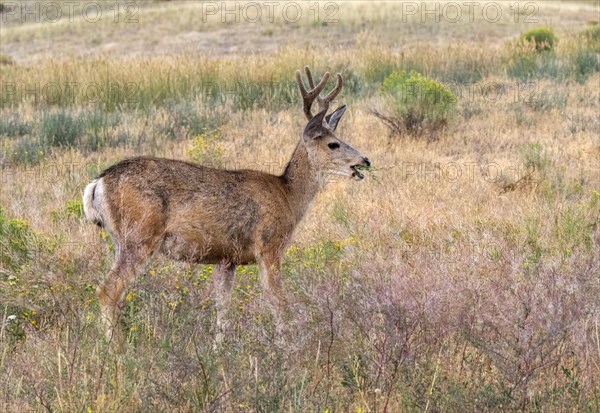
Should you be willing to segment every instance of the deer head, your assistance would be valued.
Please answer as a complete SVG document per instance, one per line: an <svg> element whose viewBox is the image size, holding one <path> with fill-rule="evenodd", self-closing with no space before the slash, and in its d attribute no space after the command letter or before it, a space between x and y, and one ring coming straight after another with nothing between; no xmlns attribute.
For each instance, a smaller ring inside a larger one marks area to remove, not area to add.
<svg viewBox="0 0 600 413"><path fill-rule="evenodd" d="M330 104L342 90L342 76L338 72L336 85L330 93L324 96L320 95L330 77L330 73L326 72L316 87L310 69L306 65L305 72L308 80L309 90L307 90L301 76L301 72L297 70L295 74L303 101L303 109L308 122L302 134L302 144L305 146L312 168L322 173L346 176L358 181L363 179L364 175L356 168L360 166L370 166L370 161L358 151L335 135L335 130L346 109L346 105L342 105L333 112L327 115ZM318 113L313 117L311 107L315 100L318 104Z"/></svg>

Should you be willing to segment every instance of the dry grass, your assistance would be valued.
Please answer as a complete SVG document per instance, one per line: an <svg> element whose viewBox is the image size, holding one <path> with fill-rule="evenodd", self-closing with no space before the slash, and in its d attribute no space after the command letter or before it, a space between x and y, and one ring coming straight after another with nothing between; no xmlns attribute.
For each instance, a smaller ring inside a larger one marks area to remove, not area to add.
<svg viewBox="0 0 600 413"><path fill-rule="evenodd" d="M95 9L85 9L86 1L76 5L63 4L62 18L55 22L56 11L52 8L45 9L45 3L57 4L49 0L23 0L23 10L36 10L32 3L39 5L39 13L27 15L21 12L5 13L0 30L2 41L0 52L11 56L15 61L25 64L45 59L116 57L151 57L157 54L178 56L185 53L197 55L217 54L235 56L252 54L257 51L270 52L289 45L342 47L347 48L356 45L354 34L363 30L373 31L385 45L398 50L420 41L442 44L477 40L487 42L515 37L519 33L548 21L560 32L577 30L581 23L599 11L596 2L543 1L535 3L535 7L525 9L525 2L518 10L510 9L510 4L501 4L502 10L499 21L489 24L483 10L485 2L470 10L467 3L462 3L461 18L457 20L455 10L445 11L443 1L437 4L444 18L437 20L433 14L423 16L421 7L415 14L409 6L394 1L372 2L319 2L317 8L314 3L294 2L294 8L287 9L284 1L271 8L264 2L261 11L262 22L253 23L255 12L249 1L237 2L237 15L224 16L220 11L212 12L207 2L171 1L117 2L98 2L101 6L98 19ZM486 12L490 19L495 19L494 9ZM228 10L236 10L235 5L229 3ZM300 10L296 18L296 7Z"/></svg>
<svg viewBox="0 0 600 413"><path fill-rule="evenodd" d="M2 27L2 55L20 38L32 44L13 57L18 64L0 67L1 80L19 85L60 83L137 85L136 100L103 97L91 103L79 89L70 97L56 102L2 95L0 118L0 332L0 411L249 411L350 411L354 412L513 411L591 412L600 410L600 274L599 72L582 79L570 72L533 79L534 100L527 84L509 77L506 38L516 38L527 25L448 26L459 37L474 33L466 42L434 41L430 37L444 26L392 25L389 17L398 5L389 2L362 18L364 3L339 9L347 21L333 28L300 23L298 33L344 34L351 41L341 48L331 44L324 54L273 40L280 50L201 57L183 53L191 47L181 40L169 56L140 57L117 48L116 56L101 56L92 48L88 59L42 60L35 48L52 38L69 51L64 28L17 25L15 31ZM128 332L129 348L116 357L102 338L94 289L112 264L111 247L105 235L83 220L78 202L83 187L98 171L123 157L143 153L189 160L191 146L198 160L213 155L226 167L251 168L280 173L298 138L304 122L291 81L294 70L304 65L343 70L348 86L340 100L351 103L338 134L374 161L376 178L359 183L336 179L320 194L298 229L284 264L284 284L292 299L283 340L276 339L270 313L262 307L255 266L238 269L229 333L221 348L213 350L215 329L210 266L193 266L154 258L126 296L122 328ZM459 90L458 115L434 141L388 139L388 131L369 111L382 103L378 89L388 71L415 68ZM552 22L559 37L555 62L570 64L575 48L573 39L589 17L589 7L553 3L540 9L543 16L561 6L566 16ZM157 18L130 35L134 45L146 45L148 28L155 24L173 40L190 28L174 2L160 2L140 11ZM247 96L238 89L221 99L206 98L203 81L223 88L276 85L269 94ZM54 146L42 137L55 133L66 120L81 133ZM259 29L214 24L202 29L208 34ZM392 26L404 31L401 50L384 35ZM83 23L77 29L84 47L92 36ZM110 27L106 39L126 33Z"/></svg>

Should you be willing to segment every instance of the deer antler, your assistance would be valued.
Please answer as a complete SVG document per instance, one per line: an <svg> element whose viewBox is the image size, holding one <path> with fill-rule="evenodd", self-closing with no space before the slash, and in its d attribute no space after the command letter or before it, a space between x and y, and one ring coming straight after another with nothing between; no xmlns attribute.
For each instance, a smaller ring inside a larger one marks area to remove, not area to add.
<svg viewBox="0 0 600 413"><path fill-rule="evenodd" d="M300 69L295 72L296 79L302 96L304 113L308 120L312 119L311 107L314 101L316 100L319 106L319 112L328 109L330 102L341 92L343 78L339 72L336 76L337 81L335 88L328 94L324 97L320 95L330 77L330 73L326 72L316 87L315 86L311 71L308 66L305 66L305 71L309 84L310 90L307 90L302 79Z"/></svg>

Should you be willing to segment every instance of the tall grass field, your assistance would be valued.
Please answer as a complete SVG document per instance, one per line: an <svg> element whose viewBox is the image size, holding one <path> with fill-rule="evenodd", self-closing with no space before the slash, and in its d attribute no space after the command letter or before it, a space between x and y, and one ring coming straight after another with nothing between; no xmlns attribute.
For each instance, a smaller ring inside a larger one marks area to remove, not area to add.
<svg viewBox="0 0 600 413"><path fill-rule="evenodd" d="M600 4L596 1L472 2L349 1L285 2L128 1L104 2L0 1L0 412L370 412L599 412L600 400ZM84 186L105 168L129 156L146 155L180 159L226 169L253 169L281 174L306 124L294 72L307 64L319 79L326 71L343 73L344 88L336 103L349 105L336 134L370 159L373 167L362 182L332 176L297 229L283 260L283 283L289 302L280 332L263 299L256 265L238 266L224 341L217 343L213 268L154 256L126 293L119 327L128 339L120 352L105 340L95 290L112 266L115 247L107 234L84 218L81 199Z"/></svg>

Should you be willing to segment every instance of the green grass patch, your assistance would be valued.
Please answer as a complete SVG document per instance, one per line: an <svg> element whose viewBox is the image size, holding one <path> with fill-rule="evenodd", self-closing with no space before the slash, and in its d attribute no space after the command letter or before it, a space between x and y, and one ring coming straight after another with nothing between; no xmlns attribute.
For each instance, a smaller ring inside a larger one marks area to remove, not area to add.
<svg viewBox="0 0 600 413"><path fill-rule="evenodd" d="M40 137L46 146L53 147L63 147L68 148L75 147L81 140L84 130L85 124L80 116L64 111L48 112L44 114L41 120L39 128Z"/></svg>

